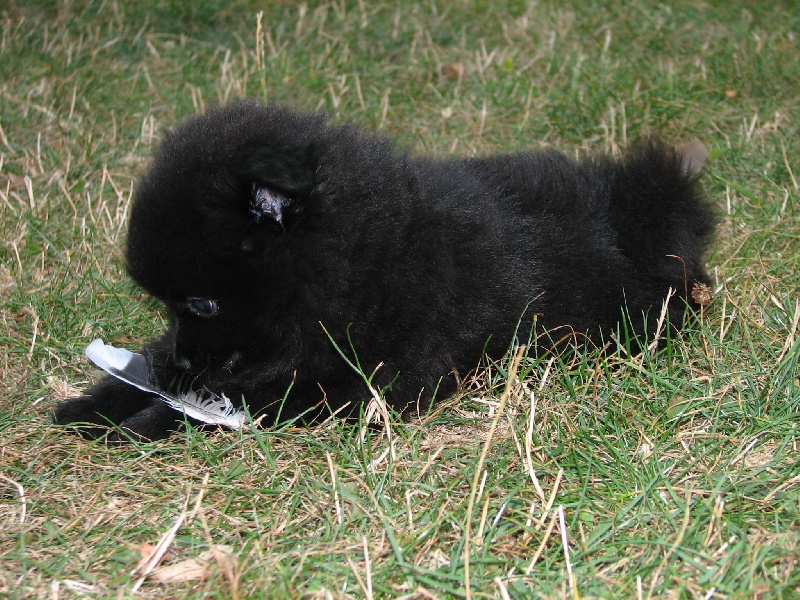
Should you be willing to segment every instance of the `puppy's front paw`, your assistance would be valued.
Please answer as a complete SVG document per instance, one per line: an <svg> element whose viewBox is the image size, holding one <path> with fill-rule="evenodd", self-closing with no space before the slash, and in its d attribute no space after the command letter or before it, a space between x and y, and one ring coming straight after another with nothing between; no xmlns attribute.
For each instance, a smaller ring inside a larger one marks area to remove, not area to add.
<svg viewBox="0 0 800 600"><path fill-rule="evenodd" d="M120 427L136 439L160 439L168 436L170 431L176 430L180 415L151 394L140 390L113 378L106 378L87 390L85 395L62 402L55 407L54 422L60 425L74 425L78 432L89 438L103 437L116 427ZM129 439L116 430L109 438L118 438L123 441Z"/></svg>
<svg viewBox="0 0 800 600"><path fill-rule="evenodd" d="M102 421L97 421L101 414L96 397L91 396L80 396L82 397L72 398L60 403L56 406L54 414L54 423L61 425L65 425L80 422L103 423L101 422L109 423L108 420Z"/></svg>
<svg viewBox="0 0 800 600"><path fill-rule="evenodd" d="M54 412L54 423L60 425L75 425L75 429L85 437L95 439L106 435L109 431L140 410L142 406L141 401L130 403L131 398L115 397L112 390L93 389L86 395L68 400L57 405Z"/></svg>
<svg viewBox="0 0 800 600"><path fill-rule="evenodd" d="M112 414L106 414L104 404L99 397L86 395L68 400L57 405L54 414L54 423L60 425L77 425L76 429L84 436L93 439L101 437L107 433L117 422Z"/></svg>
<svg viewBox="0 0 800 600"><path fill-rule="evenodd" d="M73 425L80 434L90 439L96 439L106 436L109 442L120 443L131 441L153 441L165 438L178 428L182 422L178 413L156 398L151 398L144 406L140 405L134 407L102 401L102 397L88 395L68 400L56 406L54 417L54 422L59 425Z"/></svg>

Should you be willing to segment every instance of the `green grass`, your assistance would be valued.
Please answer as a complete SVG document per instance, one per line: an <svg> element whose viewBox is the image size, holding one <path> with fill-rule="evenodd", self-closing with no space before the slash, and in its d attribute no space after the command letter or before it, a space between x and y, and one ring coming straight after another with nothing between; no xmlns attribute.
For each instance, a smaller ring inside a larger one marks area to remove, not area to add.
<svg viewBox="0 0 800 600"><path fill-rule="evenodd" d="M464 555L469 556L469 594L474 598L794 598L800 596L800 373L800 218L797 193L800 174L800 16L795 3L649 2L333 2L329 3L13 1L0 6L0 365L5 392L0 399L0 596L17 598L118 597L363 598L447 598L467 595ZM48 421L53 404L96 378L80 352L96 336L133 349L165 326L159 307L127 280L119 258L131 188L164 129L204 106L240 96L266 97L315 108L388 132L420 151L465 154L554 145L569 153L616 150L653 130L674 141L701 138L711 151L704 182L722 217L719 238L709 261L716 297L697 324L655 357L570 356L561 361L523 359L483 461L479 459L507 381L510 360L490 366L465 383L461 394L422 421L392 424L393 439L334 421L323 428L201 435L191 431L157 444L116 449L83 440ZM132 574L142 543L154 544L184 514L169 551L172 564L196 556L213 545L230 545L236 568L211 567L205 580L163 585Z"/></svg>

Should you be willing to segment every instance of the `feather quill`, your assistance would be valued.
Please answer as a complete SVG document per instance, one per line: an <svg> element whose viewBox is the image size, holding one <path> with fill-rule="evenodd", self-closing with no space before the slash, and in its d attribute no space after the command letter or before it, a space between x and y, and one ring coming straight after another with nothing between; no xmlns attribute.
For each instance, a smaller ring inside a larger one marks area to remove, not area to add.
<svg viewBox="0 0 800 600"><path fill-rule="evenodd" d="M224 426L234 430L242 429L251 431L247 416L243 410L236 409L224 393L218 395L208 390L190 391L172 394L151 383L149 364L144 356L105 344L102 340L96 339L87 346L85 354L93 363L114 377L144 391L155 394L170 407L192 418L205 423Z"/></svg>

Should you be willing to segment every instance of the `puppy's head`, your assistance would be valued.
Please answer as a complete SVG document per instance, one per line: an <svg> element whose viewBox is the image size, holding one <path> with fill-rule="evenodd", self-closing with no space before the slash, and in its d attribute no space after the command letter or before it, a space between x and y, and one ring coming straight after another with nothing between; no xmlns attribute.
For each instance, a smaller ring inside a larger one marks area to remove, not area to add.
<svg viewBox="0 0 800 600"><path fill-rule="evenodd" d="M176 363L197 369L233 365L244 354L257 352L264 340L257 330L286 307L292 296L291 247L293 243L290 234L312 202L319 152L328 125L324 116L316 113L297 113L279 106L245 102L208 111L192 118L166 136L136 190L131 211L126 257L128 269L134 280L168 307L176 342Z"/></svg>

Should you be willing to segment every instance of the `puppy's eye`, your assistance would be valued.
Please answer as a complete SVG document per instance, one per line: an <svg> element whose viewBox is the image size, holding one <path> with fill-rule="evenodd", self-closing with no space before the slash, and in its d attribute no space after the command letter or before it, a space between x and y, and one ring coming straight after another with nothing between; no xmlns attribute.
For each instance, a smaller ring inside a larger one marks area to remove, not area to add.
<svg viewBox="0 0 800 600"><path fill-rule="evenodd" d="M203 318L208 318L216 316L219 310L217 302L213 300L206 298L193 297L188 299L187 306L192 313Z"/></svg>

